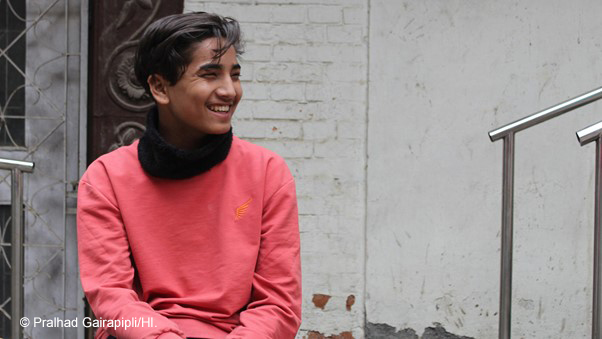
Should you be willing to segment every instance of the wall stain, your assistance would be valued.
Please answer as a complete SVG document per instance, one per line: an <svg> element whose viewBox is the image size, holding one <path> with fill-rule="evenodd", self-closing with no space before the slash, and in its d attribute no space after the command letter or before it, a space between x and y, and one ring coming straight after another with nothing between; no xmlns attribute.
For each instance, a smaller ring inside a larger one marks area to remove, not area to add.
<svg viewBox="0 0 602 339"><path fill-rule="evenodd" d="M365 328L366 334L366 339L420 339L416 333L413 329L405 329L396 331L395 327L391 326L387 324L377 323L367 323Z"/></svg>
<svg viewBox="0 0 602 339"><path fill-rule="evenodd" d="M437 323L433 323L434 327L426 327L422 335L423 336L418 336L415 330L408 328L402 330L396 331L395 327L385 324L381 324L367 323L366 328L366 339L474 339L473 337L461 336L447 332L441 324Z"/></svg>
<svg viewBox="0 0 602 339"><path fill-rule="evenodd" d="M351 311L351 309L355 302L355 297L354 295L350 295L347 297L346 304L346 309L347 311Z"/></svg>
<svg viewBox="0 0 602 339"><path fill-rule="evenodd" d="M323 310L325 306L328 302L331 297L331 296L323 294L314 294L313 297L312 301L316 307L321 309Z"/></svg>
<svg viewBox="0 0 602 339"><path fill-rule="evenodd" d="M346 331L348 332L341 332L340 334L336 335L326 336L323 334L319 332L315 331L309 331L307 336L304 336L304 339L354 339L352 332Z"/></svg>
<svg viewBox="0 0 602 339"><path fill-rule="evenodd" d="M424 332L421 339L473 339L475 338L465 336L461 336L447 332L444 327L443 327L438 323L434 323L435 327L427 327Z"/></svg>

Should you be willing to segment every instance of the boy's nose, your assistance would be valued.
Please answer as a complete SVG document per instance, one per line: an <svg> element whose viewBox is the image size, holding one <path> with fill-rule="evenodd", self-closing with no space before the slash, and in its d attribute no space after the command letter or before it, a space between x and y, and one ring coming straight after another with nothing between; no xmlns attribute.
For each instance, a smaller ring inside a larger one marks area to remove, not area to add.
<svg viewBox="0 0 602 339"><path fill-rule="evenodd" d="M234 85L233 80L228 78L223 81L221 85L217 90L217 93L220 97L229 99L233 99L236 95L236 90Z"/></svg>

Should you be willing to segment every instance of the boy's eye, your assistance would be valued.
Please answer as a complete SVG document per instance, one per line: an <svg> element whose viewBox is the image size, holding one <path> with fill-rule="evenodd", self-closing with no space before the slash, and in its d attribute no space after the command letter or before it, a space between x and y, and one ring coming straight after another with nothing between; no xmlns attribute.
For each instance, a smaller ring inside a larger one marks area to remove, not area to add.
<svg viewBox="0 0 602 339"><path fill-rule="evenodd" d="M241 75L240 73L235 73L237 74L232 74L232 78L238 79Z"/></svg>
<svg viewBox="0 0 602 339"><path fill-rule="evenodd" d="M206 74L201 74L200 77L205 78L212 78L217 77L217 74L213 73L204 73Z"/></svg>

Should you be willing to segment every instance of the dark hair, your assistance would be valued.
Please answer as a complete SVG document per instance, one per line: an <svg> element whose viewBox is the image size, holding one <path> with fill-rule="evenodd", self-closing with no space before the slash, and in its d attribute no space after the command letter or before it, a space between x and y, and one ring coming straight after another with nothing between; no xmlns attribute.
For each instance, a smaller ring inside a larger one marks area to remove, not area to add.
<svg viewBox="0 0 602 339"><path fill-rule="evenodd" d="M240 27L236 19L203 12L171 15L160 19L148 26L140 39L135 58L135 76L147 92L151 95L147 80L151 74L159 74L166 78L171 84L175 84L181 77L191 61L193 46L198 43L209 38L220 37L215 55L216 59L222 56L230 47L234 47L238 55L243 54L243 48Z"/></svg>

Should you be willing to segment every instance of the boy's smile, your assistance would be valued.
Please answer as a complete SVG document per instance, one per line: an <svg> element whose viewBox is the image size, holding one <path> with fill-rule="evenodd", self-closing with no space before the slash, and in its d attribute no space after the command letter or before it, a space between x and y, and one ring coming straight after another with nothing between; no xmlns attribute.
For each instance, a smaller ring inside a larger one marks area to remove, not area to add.
<svg viewBox="0 0 602 339"><path fill-rule="evenodd" d="M242 95L242 89L240 81L240 66L237 61L235 48L231 47L219 58L215 59L215 52L218 48L219 39L211 38L192 46L191 61L177 83L171 84L159 75L153 75L149 77L149 85L157 103L159 111L159 131L168 143L182 149L192 149L200 146L204 137L210 134L224 134L230 130L232 116Z"/></svg>

